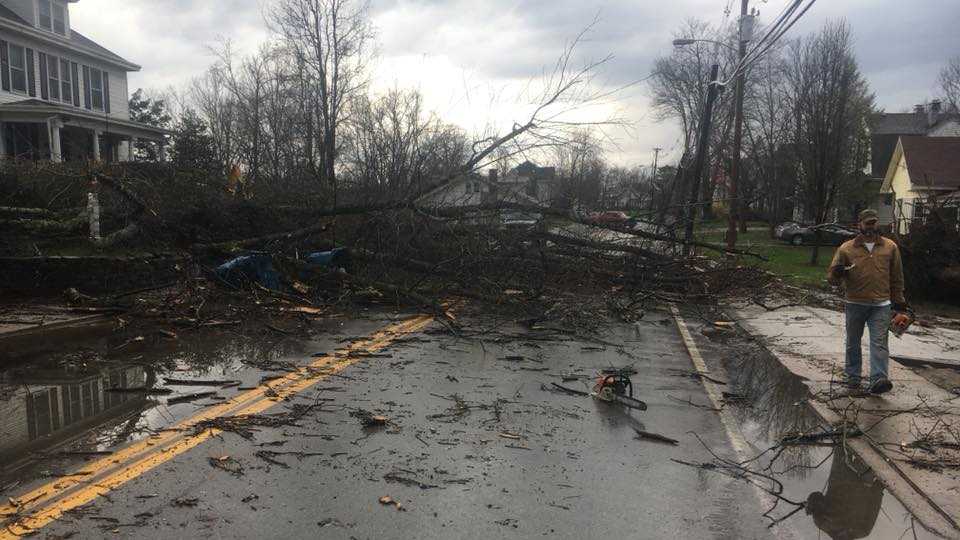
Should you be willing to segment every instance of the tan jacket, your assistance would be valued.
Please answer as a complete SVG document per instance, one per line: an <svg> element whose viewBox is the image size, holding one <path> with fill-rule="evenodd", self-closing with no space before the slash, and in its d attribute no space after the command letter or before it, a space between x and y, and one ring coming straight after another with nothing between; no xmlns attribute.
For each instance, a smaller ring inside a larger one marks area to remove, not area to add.
<svg viewBox="0 0 960 540"><path fill-rule="evenodd" d="M829 281L836 285L843 285L847 301L853 302L876 303L889 300L898 304L906 304L904 293L904 280L902 262L898 246L890 239L879 237L872 253L867 250L862 235L844 243L837 249L827 275ZM855 265L844 278L837 273L840 268Z"/></svg>

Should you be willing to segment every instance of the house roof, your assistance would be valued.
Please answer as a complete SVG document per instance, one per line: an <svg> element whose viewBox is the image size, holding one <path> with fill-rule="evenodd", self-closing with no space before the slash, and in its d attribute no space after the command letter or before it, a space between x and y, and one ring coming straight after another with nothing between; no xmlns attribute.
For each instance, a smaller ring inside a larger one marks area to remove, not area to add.
<svg viewBox="0 0 960 540"><path fill-rule="evenodd" d="M900 143L912 183L917 187L938 188L955 188L960 187L960 137L938 137L904 136L900 138Z"/></svg>
<svg viewBox="0 0 960 540"><path fill-rule="evenodd" d="M926 133L929 128L927 114L915 113L878 113L870 116L869 123L871 134L876 135L922 135Z"/></svg>
<svg viewBox="0 0 960 540"><path fill-rule="evenodd" d="M925 135L935 130L946 122L955 123L960 120L960 114L953 112L937 113L933 123L930 123L927 113L913 112L911 113L878 113L870 116L869 123L871 134L876 135Z"/></svg>
<svg viewBox="0 0 960 540"><path fill-rule="evenodd" d="M102 55L122 63L130 63L130 62L80 33L75 30L71 29L68 41L74 44L91 49Z"/></svg>
<svg viewBox="0 0 960 540"><path fill-rule="evenodd" d="M136 65L97 43L79 32L71 28L68 36L54 35L58 42L62 40L82 50L88 50L106 59L128 66L136 66ZM21 17L9 8L0 3L0 18L33 28L32 24Z"/></svg>
<svg viewBox="0 0 960 540"><path fill-rule="evenodd" d="M12 20L21 24L25 24L29 25L30 23L25 20L5 5L0 4L0 17Z"/></svg>

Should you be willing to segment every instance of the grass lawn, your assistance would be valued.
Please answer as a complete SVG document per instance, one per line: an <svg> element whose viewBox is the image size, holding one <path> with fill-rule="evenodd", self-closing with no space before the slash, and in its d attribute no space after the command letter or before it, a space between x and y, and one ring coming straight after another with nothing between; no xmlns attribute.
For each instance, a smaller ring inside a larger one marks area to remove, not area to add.
<svg viewBox="0 0 960 540"><path fill-rule="evenodd" d="M763 261L750 257L744 257L741 261L745 264L753 264L772 272L795 284L823 288L827 287L825 277L826 269L836 248L832 246L820 246L819 266L810 266L811 246L796 247L769 237L769 227L764 222L750 223L748 232L737 235L737 248L749 250L767 257L769 261ZM719 231L714 224L708 224L704 232L696 234L698 238L704 241L720 244L724 243L724 232ZM721 255L713 252L705 251L705 254L712 257Z"/></svg>

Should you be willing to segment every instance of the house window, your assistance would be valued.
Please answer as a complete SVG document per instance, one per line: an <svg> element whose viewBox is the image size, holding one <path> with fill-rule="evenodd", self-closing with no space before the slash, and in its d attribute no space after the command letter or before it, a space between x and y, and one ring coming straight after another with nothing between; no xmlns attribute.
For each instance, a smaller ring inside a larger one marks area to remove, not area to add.
<svg viewBox="0 0 960 540"><path fill-rule="evenodd" d="M66 9L64 5L54 0L39 0L39 26L44 29L52 31L61 35L66 35Z"/></svg>
<svg viewBox="0 0 960 540"><path fill-rule="evenodd" d="M72 103L73 94L72 77L69 62L60 58L59 62L61 77L61 86L62 90L61 94L63 102Z"/></svg>
<svg viewBox="0 0 960 540"><path fill-rule="evenodd" d="M49 91L51 100L58 101L61 99L60 94L61 83L60 70L60 62L56 57L48 56L48 65Z"/></svg>
<svg viewBox="0 0 960 540"><path fill-rule="evenodd" d="M52 2L53 20L53 31L61 35L66 35L66 11L65 6L56 2Z"/></svg>
<svg viewBox="0 0 960 540"><path fill-rule="evenodd" d="M91 92L92 105L94 109L101 110L105 109L104 108L103 71L94 68L90 68Z"/></svg>
<svg viewBox="0 0 960 540"><path fill-rule="evenodd" d="M9 44L9 60L12 88L15 92L27 93L27 88L26 64L25 57L25 51L23 47L18 45Z"/></svg>
<svg viewBox="0 0 960 540"><path fill-rule="evenodd" d="M48 0L41 0L39 3L39 26L48 30L52 30L52 17L51 6Z"/></svg>

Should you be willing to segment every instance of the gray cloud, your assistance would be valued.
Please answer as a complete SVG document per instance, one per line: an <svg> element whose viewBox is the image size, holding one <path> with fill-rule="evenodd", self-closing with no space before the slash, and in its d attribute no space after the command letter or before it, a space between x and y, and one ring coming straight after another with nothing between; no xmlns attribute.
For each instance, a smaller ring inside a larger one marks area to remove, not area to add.
<svg viewBox="0 0 960 540"><path fill-rule="evenodd" d="M611 86L646 76L655 57L669 53L672 33L691 16L714 23L723 22L723 7L731 0L606 0L594 3L577 0L528 0L519 2L503 0L373 0L371 12L378 26L379 63L385 66L411 56L423 58L423 85L439 84L430 77L431 61L440 58L470 74L471 79L492 86L535 77L550 67L565 45L597 15L600 19L579 48L580 62L615 55L603 75ZM240 47L251 50L268 35L262 16L262 4L252 0L84 0L71 6L73 22L80 31L145 68L131 77L131 86L162 87L182 84L203 72L212 61L207 49L219 36L228 37ZM960 4L955 0L849 0L841 2L823 0L788 34L792 38L815 30L828 19L847 18L854 31L858 60L881 106L893 111L907 108L933 95L937 71L951 55L960 54L960 34L955 27L960 17ZM672 147L678 134L672 126L653 123L647 116L647 102L641 90L627 93L622 106L638 124L634 134L622 136L621 149L615 151L624 161L649 163L652 146ZM785 6L786 0L755 1L767 22ZM463 103L451 97L450 103Z"/></svg>

